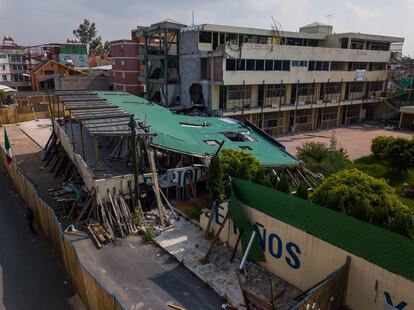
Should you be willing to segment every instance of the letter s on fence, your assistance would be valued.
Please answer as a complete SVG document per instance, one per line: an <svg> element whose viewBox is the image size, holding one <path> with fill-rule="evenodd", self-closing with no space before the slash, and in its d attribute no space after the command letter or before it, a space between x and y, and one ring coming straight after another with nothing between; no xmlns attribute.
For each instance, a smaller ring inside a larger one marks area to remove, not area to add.
<svg viewBox="0 0 414 310"><path fill-rule="evenodd" d="M286 244L286 248L287 252L290 256L291 257L286 256L286 259L285 257L287 263L290 267L295 269L299 269L301 264L299 258L297 254L301 254L300 248L295 244L291 242L289 242Z"/></svg>

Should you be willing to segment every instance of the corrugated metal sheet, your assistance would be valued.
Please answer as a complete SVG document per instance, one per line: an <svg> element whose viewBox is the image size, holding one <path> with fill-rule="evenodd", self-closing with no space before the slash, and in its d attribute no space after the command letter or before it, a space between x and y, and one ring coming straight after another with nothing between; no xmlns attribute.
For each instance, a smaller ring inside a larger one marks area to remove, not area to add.
<svg viewBox="0 0 414 310"><path fill-rule="evenodd" d="M373 263L387 270L414 281L414 240L391 232L387 230L364 222L330 209L319 206L293 196L263 186L239 179L232 179L232 185L236 198L245 204L261 212L295 227L331 244Z"/></svg>
<svg viewBox="0 0 414 310"><path fill-rule="evenodd" d="M272 167L289 166L295 166L299 165L299 160L285 151L281 146L264 138L260 135L243 124L235 120L227 118L191 116L175 114L166 108L149 102L143 98L122 92L97 92L98 96L102 97L126 112L135 115L135 118L144 121L150 128L151 132L156 134L152 141L153 144L162 148L198 156L213 155L216 151L221 140L225 142L223 147L239 150L243 149L253 154L263 165ZM246 139L246 141L233 141L225 135L229 133L234 134L246 134L252 139Z"/></svg>

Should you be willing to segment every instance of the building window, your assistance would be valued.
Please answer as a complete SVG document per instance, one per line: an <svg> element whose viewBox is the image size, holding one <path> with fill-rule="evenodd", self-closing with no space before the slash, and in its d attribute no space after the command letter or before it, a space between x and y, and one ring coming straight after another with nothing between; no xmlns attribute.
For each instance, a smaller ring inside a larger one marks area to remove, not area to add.
<svg viewBox="0 0 414 310"><path fill-rule="evenodd" d="M238 35L233 33L229 33L227 34L226 35L226 42L229 42L230 44L237 45L238 43Z"/></svg>
<svg viewBox="0 0 414 310"><path fill-rule="evenodd" d="M22 70L22 65L18 65L18 70Z"/></svg>
<svg viewBox="0 0 414 310"><path fill-rule="evenodd" d="M286 43L286 45L301 46L303 46L303 39L299 38L287 38Z"/></svg>
<svg viewBox="0 0 414 310"><path fill-rule="evenodd" d="M370 83L370 87L369 88L371 92L375 92L384 90L383 89L384 83L383 81L375 81Z"/></svg>
<svg viewBox="0 0 414 310"><path fill-rule="evenodd" d="M292 60L292 67L307 67L308 63L307 61L301 60Z"/></svg>
<svg viewBox="0 0 414 310"><path fill-rule="evenodd" d="M244 43L248 43L263 44L267 44L268 40L268 37L264 36L248 35L247 34L244 38Z"/></svg>
<svg viewBox="0 0 414 310"><path fill-rule="evenodd" d="M353 93L359 93L363 92L363 90L364 82L352 82L350 86L350 92Z"/></svg>
<svg viewBox="0 0 414 310"><path fill-rule="evenodd" d="M273 71L273 60L265 60L265 71Z"/></svg>
<svg viewBox="0 0 414 310"><path fill-rule="evenodd" d="M277 71L281 71L282 69L282 61L280 60L274 60L274 70Z"/></svg>
<svg viewBox="0 0 414 310"><path fill-rule="evenodd" d="M323 109L322 118L322 120L336 120L337 118L337 108L335 107L329 107L331 108L327 108Z"/></svg>
<svg viewBox="0 0 414 310"><path fill-rule="evenodd" d="M245 71L246 66L246 62L245 59L237 59L236 62L236 70L239 71Z"/></svg>
<svg viewBox="0 0 414 310"><path fill-rule="evenodd" d="M125 79L125 72L122 72L122 79Z"/></svg>
<svg viewBox="0 0 414 310"><path fill-rule="evenodd" d="M277 112L273 112L271 113L266 113L264 116L264 128L271 128L282 127L283 123L282 113Z"/></svg>
<svg viewBox="0 0 414 310"><path fill-rule="evenodd" d="M282 70L285 71L290 71L290 62L292 61L288 60L283 60L282 63Z"/></svg>
<svg viewBox="0 0 414 310"><path fill-rule="evenodd" d="M347 69L344 70L345 66L345 62L337 62L333 61L332 63L331 61L330 67L330 71L344 71Z"/></svg>
<svg viewBox="0 0 414 310"><path fill-rule="evenodd" d="M229 71L235 71L236 69L236 60L234 59L226 59L226 70Z"/></svg>
<svg viewBox="0 0 414 310"><path fill-rule="evenodd" d="M362 41L355 40L351 40L351 44L350 48L353 49L358 49L362 50L364 47L364 42Z"/></svg>
<svg viewBox="0 0 414 310"><path fill-rule="evenodd" d="M202 43L212 43L212 33L210 32L206 32L203 31L199 32L199 42Z"/></svg>
<svg viewBox="0 0 414 310"><path fill-rule="evenodd" d="M238 86L228 86L228 90L227 95L228 100L233 100L250 99L251 97L251 87L249 86L243 85L245 86L242 85Z"/></svg>
<svg viewBox="0 0 414 310"><path fill-rule="evenodd" d="M285 87L284 85L276 84L270 84L266 86L266 96L267 98L278 97L284 97L285 95Z"/></svg>
<svg viewBox="0 0 414 310"><path fill-rule="evenodd" d="M0 55L0 59L6 59L7 57L7 55L1 54Z"/></svg>
<svg viewBox="0 0 414 310"><path fill-rule="evenodd" d="M210 146L218 146L221 144L216 140L204 140L204 142Z"/></svg>
<svg viewBox="0 0 414 310"><path fill-rule="evenodd" d="M371 42L371 46L370 48L371 50L375 50L388 51L390 46L390 45L391 44L387 43Z"/></svg>
<svg viewBox="0 0 414 310"><path fill-rule="evenodd" d="M12 65L13 70L17 70L17 65Z"/></svg>
<svg viewBox="0 0 414 310"><path fill-rule="evenodd" d="M310 110L298 110L296 113L296 124L305 124L312 123L312 111Z"/></svg>
<svg viewBox="0 0 414 310"><path fill-rule="evenodd" d="M19 79L18 75L14 75L14 80L16 81L20 80Z"/></svg>
<svg viewBox="0 0 414 310"><path fill-rule="evenodd" d="M256 71L263 71L264 69L264 60L256 60Z"/></svg>
<svg viewBox="0 0 414 310"><path fill-rule="evenodd" d="M208 69L208 63L207 58L200 58L201 75L201 79L205 80L208 79L208 73L207 75Z"/></svg>
<svg viewBox="0 0 414 310"><path fill-rule="evenodd" d="M309 61L308 71L329 71L329 62L327 61Z"/></svg>
<svg viewBox="0 0 414 310"><path fill-rule="evenodd" d="M386 63L376 62L370 64L370 70L373 71L381 71L386 70Z"/></svg>
<svg viewBox="0 0 414 310"><path fill-rule="evenodd" d="M330 84L326 84L325 93L328 94L336 94L341 92L341 83L328 83Z"/></svg>
<svg viewBox="0 0 414 310"><path fill-rule="evenodd" d="M353 62L351 65L351 71L360 70L366 70L367 68L367 63L365 62Z"/></svg>
<svg viewBox="0 0 414 310"><path fill-rule="evenodd" d="M23 75L19 75L20 82L21 81L25 80L24 79Z"/></svg>
<svg viewBox="0 0 414 310"><path fill-rule="evenodd" d="M253 59L247 59L246 62L246 71L254 71L255 69L255 60Z"/></svg>
<svg viewBox="0 0 414 310"><path fill-rule="evenodd" d="M53 75L54 73L54 71L52 70L44 70L44 75Z"/></svg>
<svg viewBox="0 0 414 310"><path fill-rule="evenodd" d="M298 96L311 96L314 94L315 90L315 85L313 84L307 83L309 84L299 84L298 90L297 92Z"/></svg>
<svg viewBox="0 0 414 310"><path fill-rule="evenodd" d="M249 146L239 146L240 149L245 150L253 150L253 148Z"/></svg>
<svg viewBox="0 0 414 310"><path fill-rule="evenodd" d="M122 59L121 64L121 66L124 66L124 61Z"/></svg>
<svg viewBox="0 0 414 310"><path fill-rule="evenodd" d="M3 81L7 81L7 75L2 75L2 79Z"/></svg>
<svg viewBox="0 0 414 310"><path fill-rule="evenodd" d="M2 65L3 72L4 71L6 70L6 65Z"/></svg>

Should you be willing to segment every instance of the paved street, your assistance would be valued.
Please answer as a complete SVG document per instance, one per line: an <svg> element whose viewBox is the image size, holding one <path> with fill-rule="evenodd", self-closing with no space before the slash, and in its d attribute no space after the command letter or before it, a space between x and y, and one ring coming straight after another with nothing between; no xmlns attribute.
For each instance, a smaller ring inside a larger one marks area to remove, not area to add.
<svg viewBox="0 0 414 310"><path fill-rule="evenodd" d="M72 288L65 284L65 278L62 269L58 267L57 261L48 245L46 240L39 234L35 236L30 235L29 228L25 216L25 205L5 172L0 169L0 309L14 310L35 309L77 309L79 301Z"/></svg>
<svg viewBox="0 0 414 310"><path fill-rule="evenodd" d="M170 309L166 303L178 305L190 310L196 309L211 310L221 309L223 301L216 293L163 250L145 241L139 236L130 236L107 245L98 250L94 247L90 239L82 236L83 232L79 232L71 236L74 245L84 266L111 292L118 296L125 307L132 310L141 309Z"/></svg>

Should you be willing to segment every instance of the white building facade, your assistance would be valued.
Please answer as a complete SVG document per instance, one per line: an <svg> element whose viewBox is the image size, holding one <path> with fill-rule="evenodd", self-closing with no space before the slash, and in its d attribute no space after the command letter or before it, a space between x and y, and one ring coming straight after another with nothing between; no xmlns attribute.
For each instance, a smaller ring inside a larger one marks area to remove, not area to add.
<svg viewBox="0 0 414 310"><path fill-rule="evenodd" d="M403 38L354 33L332 34L332 26L314 23L301 28L299 32L284 32L275 30L257 29L206 24L183 29L180 38L180 104L185 105L195 104L206 107L210 112L243 120L249 120L273 135L279 135L355 123L365 120L379 119L387 109L387 104L382 101L386 93L387 67L392 56L391 47L404 42Z"/></svg>

